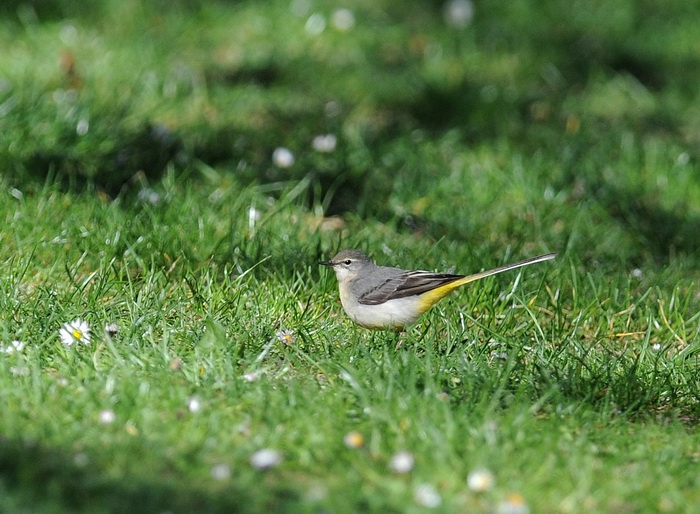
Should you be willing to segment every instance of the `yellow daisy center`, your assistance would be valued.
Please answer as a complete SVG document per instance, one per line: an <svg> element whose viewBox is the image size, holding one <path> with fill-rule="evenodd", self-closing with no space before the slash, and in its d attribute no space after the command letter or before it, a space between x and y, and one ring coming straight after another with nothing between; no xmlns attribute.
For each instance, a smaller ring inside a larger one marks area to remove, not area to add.
<svg viewBox="0 0 700 514"><path fill-rule="evenodd" d="M76 339L79 340L83 338L83 335L82 331L76 328L74 328L72 332L72 336Z"/></svg>

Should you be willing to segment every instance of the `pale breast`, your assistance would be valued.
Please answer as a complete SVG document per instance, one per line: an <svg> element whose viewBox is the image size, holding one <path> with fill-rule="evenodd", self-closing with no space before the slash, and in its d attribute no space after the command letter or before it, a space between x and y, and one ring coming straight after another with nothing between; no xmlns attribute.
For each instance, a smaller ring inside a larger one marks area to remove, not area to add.
<svg viewBox="0 0 700 514"><path fill-rule="evenodd" d="M415 298L409 297L390 300L381 304L371 305L366 305L358 303L348 292L346 287L340 286L339 290L341 302L345 311L350 318L357 323L367 328L374 328L378 329L391 328L401 328L414 322L422 312L419 307L419 303Z"/></svg>

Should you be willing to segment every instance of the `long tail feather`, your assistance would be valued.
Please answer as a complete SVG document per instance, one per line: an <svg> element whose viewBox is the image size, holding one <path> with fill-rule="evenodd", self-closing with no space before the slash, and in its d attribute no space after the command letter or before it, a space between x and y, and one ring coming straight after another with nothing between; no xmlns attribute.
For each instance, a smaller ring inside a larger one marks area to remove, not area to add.
<svg viewBox="0 0 700 514"><path fill-rule="evenodd" d="M553 259L557 256L557 253L550 253L534 257L488 270L468 275L456 282L460 285L466 284L490 276L514 269L541 262Z"/></svg>

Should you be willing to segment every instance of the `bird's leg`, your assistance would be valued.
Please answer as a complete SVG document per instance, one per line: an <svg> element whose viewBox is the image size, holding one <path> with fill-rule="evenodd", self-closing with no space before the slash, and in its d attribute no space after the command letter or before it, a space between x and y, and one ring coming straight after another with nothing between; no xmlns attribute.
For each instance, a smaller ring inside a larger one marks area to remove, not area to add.
<svg viewBox="0 0 700 514"><path fill-rule="evenodd" d="M403 341L403 337L405 333L404 328L395 329L394 334L396 337L396 342L395 351L397 351L402 347Z"/></svg>

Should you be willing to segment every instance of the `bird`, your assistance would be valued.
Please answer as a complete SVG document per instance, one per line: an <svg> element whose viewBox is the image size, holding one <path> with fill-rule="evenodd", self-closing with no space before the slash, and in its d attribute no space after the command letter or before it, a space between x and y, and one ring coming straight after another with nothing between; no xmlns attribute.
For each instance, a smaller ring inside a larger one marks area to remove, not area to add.
<svg viewBox="0 0 700 514"><path fill-rule="evenodd" d="M334 270L338 282L340 300L345 312L353 321L361 326L369 329L403 331L405 327L416 322L420 315L427 311L440 300L459 287L474 281L493 275L521 267L554 259L557 253L549 253L468 275L464 275L415 270L408 270L395 267L379 266L362 251L355 249L345 249L336 254L332 259L318 263Z"/></svg>

